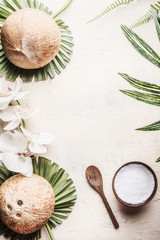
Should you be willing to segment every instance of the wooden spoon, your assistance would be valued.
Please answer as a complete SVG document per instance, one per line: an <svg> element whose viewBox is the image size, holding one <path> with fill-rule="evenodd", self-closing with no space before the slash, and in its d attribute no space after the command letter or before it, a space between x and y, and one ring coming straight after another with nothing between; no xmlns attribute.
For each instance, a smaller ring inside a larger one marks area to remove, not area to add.
<svg viewBox="0 0 160 240"><path fill-rule="evenodd" d="M102 176L100 171L97 167L93 166L89 166L86 170L86 177L88 182L93 189L98 192L102 199L105 205L112 222L115 228L115 229L119 228L119 225L114 215L106 198L103 190L103 181Z"/></svg>

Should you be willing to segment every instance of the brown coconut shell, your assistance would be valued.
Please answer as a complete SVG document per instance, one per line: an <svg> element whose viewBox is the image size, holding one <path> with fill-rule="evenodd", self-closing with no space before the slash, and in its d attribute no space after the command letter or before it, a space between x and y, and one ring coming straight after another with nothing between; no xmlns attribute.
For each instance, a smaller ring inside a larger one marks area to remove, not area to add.
<svg viewBox="0 0 160 240"><path fill-rule="evenodd" d="M0 218L5 224L9 228L18 233L23 234L28 234L36 231L42 227L50 218L54 210L55 200L53 189L48 181L42 177L34 174L31 178L26 177L20 174L17 174L5 181L0 187Z"/></svg>
<svg viewBox="0 0 160 240"><path fill-rule="evenodd" d="M1 32L1 36L2 44L5 54L9 60L15 65L21 68L28 69L33 69L42 67L49 63L57 54L59 50L61 42L61 36L59 27L53 18L46 13L40 10L28 8L18 10L10 15L5 21L2 27Z"/></svg>

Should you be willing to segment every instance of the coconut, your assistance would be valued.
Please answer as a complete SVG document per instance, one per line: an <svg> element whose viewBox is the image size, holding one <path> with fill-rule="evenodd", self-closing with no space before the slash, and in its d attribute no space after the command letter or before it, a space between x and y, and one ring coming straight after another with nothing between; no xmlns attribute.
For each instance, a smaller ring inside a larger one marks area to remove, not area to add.
<svg viewBox="0 0 160 240"><path fill-rule="evenodd" d="M31 178L26 177L20 174L18 174L11 177L4 182L0 187L0 218L5 224L9 228L18 233L23 234L28 234L36 231L42 227L50 218L54 210L55 200L53 189L49 182L45 179L37 175L33 174Z"/></svg>
<svg viewBox="0 0 160 240"><path fill-rule="evenodd" d="M33 69L42 67L49 63L57 54L59 50L61 42L61 37L60 30L57 24L53 18L46 13L40 10L28 8L18 10L11 14L5 21L2 27L1 32L1 37L3 49L7 58L15 65L21 68L28 69Z"/></svg>

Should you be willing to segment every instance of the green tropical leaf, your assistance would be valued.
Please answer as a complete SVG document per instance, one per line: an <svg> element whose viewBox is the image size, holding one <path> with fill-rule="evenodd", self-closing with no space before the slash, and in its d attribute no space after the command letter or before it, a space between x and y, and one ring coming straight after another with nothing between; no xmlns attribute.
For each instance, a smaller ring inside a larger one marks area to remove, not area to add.
<svg viewBox="0 0 160 240"><path fill-rule="evenodd" d="M71 32L66 24L60 19L56 19L56 23L57 23L60 29L61 35L61 45L58 53L56 57L48 64L42 68L36 69L23 69L16 66L9 61L6 56L2 48L1 39L0 40L0 77L5 76L9 80L15 80L18 76L25 82L30 82L33 78L37 81L41 81L46 80L49 76L52 80L56 75L56 74L60 74L66 67L70 59L72 52L73 44L73 40ZM3 0L3 3L0 3L0 32L4 22L9 15L15 11L24 8L35 8L43 11L50 15L53 18L57 17L61 13L69 6L72 0L68 0L64 6L56 13L54 13L47 8L44 4L40 3L36 0Z"/></svg>
<svg viewBox="0 0 160 240"><path fill-rule="evenodd" d="M160 162L160 156L156 161L156 162Z"/></svg>
<svg viewBox="0 0 160 240"><path fill-rule="evenodd" d="M153 49L132 30L127 27L128 26L123 25L121 26L123 33L124 33L126 37L137 51L148 60L152 63L158 67L160 67L160 57Z"/></svg>
<svg viewBox="0 0 160 240"><path fill-rule="evenodd" d="M155 131L160 130L160 121L158 121L156 122L151 124L144 127L142 127L135 130L148 131Z"/></svg>
<svg viewBox="0 0 160 240"><path fill-rule="evenodd" d="M67 8L69 8L67 7L71 4L72 0L68 0L64 6L59 10L57 11L59 12L53 13L55 14L51 17L55 18L59 15Z"/></svg>
<svg viewBox="0 0 160 240"><path fill-rule="evenodd" d="M129 90L119 90L123 93L139 101L149 104L157 106L160 106L160 96L155 94L142 93L137 91Z"/></svg>
<svg viewBox="0 0 160 240"><path fill-rule="evenodd" d="M150 11L149 9L147 12L132 24L130 28L134 28L139 26L148 22L153 18L152 13L151 9ZM157 3L152 5L151 5L154 10L159 11L160 9L160 1L157 1Z"/></svg>
<svg viewBox="0 0 160 240"><path fill-rule="evenodd" d="M90 20L87 22L89 23L100 18L101 17L107 14L111 11L122 5L128 5L133 1L135 0L116 0L111 3L103 10L98 14ZM153 18L152 13L151 9L150 11L149 9L145 14L140 17L132 24L130 28L131 28L131 29L139 26L140 25L144 24L148 22ZM160 9L160 1L156 1L158 2L154 4L152 5L151 5L153 9L156 9L154 10L159 11Z"/></svg>
<svg viewBox="0 0 160 240"><path fill-rule="evenodd" d="M108 13L114 9L122 5L127 5L133 1L135 0L115 0L114 2L109 4L106 8L97 15L87 22L89 23L95 20L96 20L101 17Z"/></svg>
<svg viewBox="0 0 160 240"><path fill-rule="evenodd" d="M51 229L56 227L57 225L62 223L62 220L67 218L71 212L72 210L71 206L74 206L77 197L75 193L76 191L75 186L74 188L72 179L70 179L68 174L55 163L51 163L51 161L43 157L39 157L37 160L33 155L32 159L33 167L33 171L34 173L43 177L48 181L51 183L55 196L55 208L53 213L47 224L45 225L48 231L51 240L55 240ZM37 240L41 238L41 230L39 230L33 233L29 234L24 234L26 235L16 233L10 229L0 220L0 235L4 235L6 237L10 238L10 240ZM10 177L16 174L16 173L11 172L3 165L4 166L0 166L0 185Z"/></svg>
<svg viewBox="0 0 160 240"><path fill-rule="evenodd" d="M129 76L129 75L123 73L119 73L119 75L129 82L132 86L138 89L152 93L160 94L160 86L159 86L155 84L150 83L138 80L134 78Z"/></svg>
<svg viewBox="0 0 160 240"><path fill-rule="evenodd" d="M155 28L156 26L157 34L160 41L160 18L159 18L157 10L156 10L152 7L151 6L151 10L153 18L155 23Z"/></svg>

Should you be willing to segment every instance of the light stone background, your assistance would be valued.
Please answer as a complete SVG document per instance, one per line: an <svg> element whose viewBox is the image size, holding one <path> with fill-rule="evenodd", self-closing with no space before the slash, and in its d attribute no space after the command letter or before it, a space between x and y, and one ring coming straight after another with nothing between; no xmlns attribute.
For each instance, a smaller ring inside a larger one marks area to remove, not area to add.
<svg viewBox="0 0 160 240"><path fill-rule="evenodd" d="M142 80L160 84L159 69L147 61L134 50L124 36L120 28L120 24L130 24L148 10L150 4L157 1L145 0L138 0L126 7L122 7L94 22L87 25L86 22L106 6L107 0L73 0L72 4L60 17L69 25L74 37L74 49L71 61L64 71L54 79L43 82L25 84L23 89L32 91L26 100L32 108L40 108L40 113L31 119L27 120L27 128L34 131L39 130L54 133L56 137L54 142L48 149L47 157L58 163L62 167L66 169L75 182L78 196L77 202L69 218L54 230L55 240L123 240L158 240L160 236L160 192L158 191L153 201L145 207L135 211L129 211L118 203L113 194L111 186L114 173L122 164L131 161L142 161L150 165L155 171L159 180L160 170L160 164L154 162L160 155L160 132L142 132L133 130L153 122L160 120L160 110L156 107L138 102L122 94L118 89L132 89L127 82L116 73L123 72ZM85 173L87 166L92 164L97 165L103 174L105 192L120 225L119 230L114 230L105 208L99 196L90 187L86 182ZM151 22L134 30L158 52L160 46L152 20ZM64 4L66 0L43 0L51 9L56 10ZM49 240L46 230L42 235L43 240Z"/></svg>

